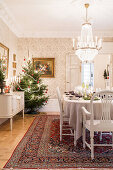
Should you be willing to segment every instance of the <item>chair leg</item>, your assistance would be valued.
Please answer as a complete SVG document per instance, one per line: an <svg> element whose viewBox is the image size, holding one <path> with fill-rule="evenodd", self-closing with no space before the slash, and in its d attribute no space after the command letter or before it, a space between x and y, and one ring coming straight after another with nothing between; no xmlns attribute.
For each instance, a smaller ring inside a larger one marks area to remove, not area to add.
<svg viewBox="0 0 113 170"><path fill-rule="evenodd" d="M112 132L112 150L113 148L113 130Z"/></svg>
<svg viewBox="0 0 113 170"><path fill-rule="evenodd" d="M76 131L74 129L74 146L76 146Z"/></svg>
<svg viewBox="0 0 113 170"><path fill-rule="evenodd" d="M23 120L24 118L24 108L22 112L23 114Z"/></svg>
<svg viewBox="0 0 113 170"><path fill-rule="evenodd" d="M94 132L91 132L90 130L90 134L91 144L91 159L94 159Z"/></svg>
<svg viewBox="0 0 113 170"><path fill-rule="evenodd" d="M85 150L85 145L86 135L85 130L85 126L83 126L83 147Z"/></svg>
<svg viewBox="0 0 113 170"><path fill-rule="evenodd" d="M62 141L62 123L60 121L60 141Z"/></svg>
<svg viewBox="0 0 113 170"><path fill-rule="evenodd" d="M13 124L13 120L14 119L10 118L10 129L12 132Z"/></svg>
<svg viewBox="0 0 113 170"><path fill-rule="evenodd" d="M102 139L102 132L100 132L100 142Z"/></svg>

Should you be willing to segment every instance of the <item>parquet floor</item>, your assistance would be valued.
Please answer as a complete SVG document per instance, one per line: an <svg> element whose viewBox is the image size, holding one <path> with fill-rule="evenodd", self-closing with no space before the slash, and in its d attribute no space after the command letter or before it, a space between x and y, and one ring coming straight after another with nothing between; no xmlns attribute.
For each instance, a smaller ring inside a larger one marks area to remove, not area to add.
<svg viewBox="0 0 113 170"><path fill-rule="evenodd" d="M1 170L10 157L13 152L15 148L26 132L28 128L32 122L33 120L35 115L31 115L29 114L30 115L25 114L25 117L23 121L22 115L21 113L17 115L13 118L13 129L11 133L10 128L9 120L4 123L5 124L0 125L0 170ZM46 113L49 114L59 114L57 113ZM73 168L69 168L71 169L67 169L69 170L73 170ZM65 170L67 170L66 168ZM87 170L89 170L88 168Z"/></svg>

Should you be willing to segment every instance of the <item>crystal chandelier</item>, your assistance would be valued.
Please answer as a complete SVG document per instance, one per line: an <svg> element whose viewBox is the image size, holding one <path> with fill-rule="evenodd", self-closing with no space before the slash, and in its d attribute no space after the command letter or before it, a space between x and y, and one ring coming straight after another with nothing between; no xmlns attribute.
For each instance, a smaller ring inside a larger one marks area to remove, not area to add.
<svg viewBox="0 0 113 170"><path fill-rule="evenodd" d="M99 50L101 49L102 39L98 39L97 37L93 38L92 27L90 23L88 22L87 15L87 10L89 6L89 4L85 4L86 12L86 20L84 24L82 24L81 35L82 36L78 37L78 39L76 51L75 53L79 58L82 62L91 62L98 53Z"/></svg>

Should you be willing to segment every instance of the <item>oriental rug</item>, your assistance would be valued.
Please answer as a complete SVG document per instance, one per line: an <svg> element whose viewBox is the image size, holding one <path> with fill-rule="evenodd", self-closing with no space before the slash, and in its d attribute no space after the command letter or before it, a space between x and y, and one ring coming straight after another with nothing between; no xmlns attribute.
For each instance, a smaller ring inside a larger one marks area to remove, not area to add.
<svg viewBox="0 0 113 170"><path fill-rule="evenodd" d="M45 169L66 168L113 168L113 151L111 147L95 147L95 159L91 160L90 150L88 148L84 149L83 150L82 143L82 137L78 140L77 145L75 148L73 142L73 137L69 136L63 137L62 143L61 141L60 143L59 136L59 116L40 115L36 117L23 138L19 143L13 153L11 157L6 164L3 169L7 169L11 168L16 169ZM111 136L108 134L104 136L103 137L104 142L106 140L108 144L111 140ZM99 134L95 134L95 137L96 141L94 142L103 142L101 141L100 141ZM87 139L89 139L89 135L87 131Z"/></svg>

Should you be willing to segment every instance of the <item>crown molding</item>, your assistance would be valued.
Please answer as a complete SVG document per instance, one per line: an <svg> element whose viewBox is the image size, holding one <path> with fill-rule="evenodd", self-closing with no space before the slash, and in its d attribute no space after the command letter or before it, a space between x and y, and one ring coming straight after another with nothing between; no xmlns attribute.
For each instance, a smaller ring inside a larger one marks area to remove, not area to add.
<svg viewBox="0 0 113 170"><path fill-rule="evenodd" d="M76 39L79 35L80 37L80 31L70 32L72 31L68 32L64 32L66 31L61 32L53 31L54 32L50 31L52 32L32 32L34 33L30 32L27 32L22 34L21 37L22 38L74 38ZM112 41L113 33L113 31L109 30L111 31L95 31L93 32L94 36L98 36L100 38L104 38L105 36L105 41L110 41L108 40Z"/></svg>
<svg viewBox="0 0 113 170"><path fill-rule="evenodd" d="M103 40L103 42L113 42L113 37L104 37Z"/></svg>
<svg viewBox="0 0 113 170"><path fill-rule="evenodd" d="M27 32L26 30L22 30L21 28L16 21L14 17L11 13L7 6L4 2L4 0L0 0L0 17L2 20L9 28L18 38L74 38L76 39L79 35L80 37L80 31L71 31L67 32L63 31L58 31L42 32ZM113 42L113 30L102 31L98 30L100 31L93 31L93 35L103 39L104 42Z"/></svg>

